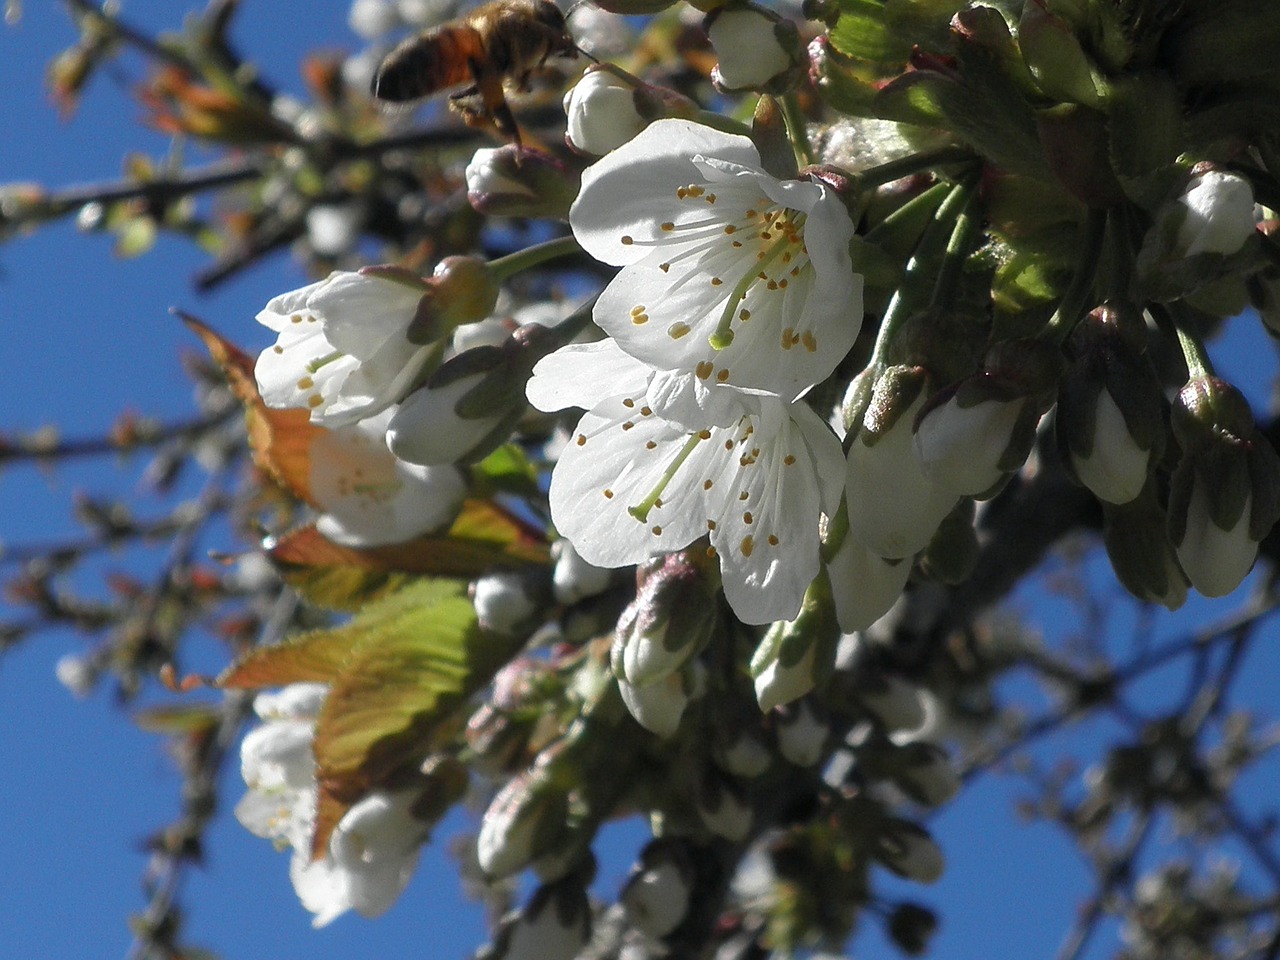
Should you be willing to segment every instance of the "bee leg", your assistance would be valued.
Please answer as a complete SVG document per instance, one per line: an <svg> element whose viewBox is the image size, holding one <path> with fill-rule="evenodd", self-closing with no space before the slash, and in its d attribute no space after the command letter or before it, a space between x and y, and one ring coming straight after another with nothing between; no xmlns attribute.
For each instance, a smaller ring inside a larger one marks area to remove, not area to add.
<svg viewBox="0 0 1280 960"><path fill-rule="evenodd" d="M522 146L519 130L504 94L502 73L493 69L491 65L473 60L472 67L478 91L483 101L485 111L500 132L510 136L518 148Z"/></svg>

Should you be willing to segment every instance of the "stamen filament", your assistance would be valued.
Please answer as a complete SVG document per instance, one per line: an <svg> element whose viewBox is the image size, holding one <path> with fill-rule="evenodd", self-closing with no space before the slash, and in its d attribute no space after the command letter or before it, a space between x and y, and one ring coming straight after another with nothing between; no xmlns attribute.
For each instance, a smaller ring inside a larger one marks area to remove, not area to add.
<svg viewBox="0 0 1280 960"><path fill-rule="evenodd" d="M655 505L676 473L695 448L703 439L702 435L697 433L692 435L670 465L664 472L661 478L647 497L639 504L628 507L628 513L641 522L647 522L648 513Z"/></svg>

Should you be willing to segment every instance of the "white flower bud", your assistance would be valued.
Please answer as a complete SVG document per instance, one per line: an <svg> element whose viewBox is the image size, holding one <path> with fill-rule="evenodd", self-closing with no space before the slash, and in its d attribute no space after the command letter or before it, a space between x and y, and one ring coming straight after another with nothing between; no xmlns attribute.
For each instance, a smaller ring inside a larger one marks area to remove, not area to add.
<svg viewBox="0 0 1280 960"><path fill-rule="evenodd" d="M759 776L769 768L773 758L771 753L764 744L754 737L740 732L728 745L718 752L717 759L721 768L731 775L741 778L751 778Z"/></svg>
<svg viewBox="0 0 1280 960"><path fill-rule="evenodd" d="M812 690L816 683L815 660L818 644L809 645L798 660L787 664L782 656L776 656L754 677L754 688L761 711L766 712L780 705L789 703Z"/></svg>
<svg viewBox="0 0 1280 960"><path fill-rule="evenodd" d="M643 685L635 685L623 680L617 681L625 705L635 720L646 729L664 739L669 738L677 731L681 718L690 698L686 692L684 671L675 671Z"/></svg>
<svg viewBox="0 0 1280 960"><path fill-rule="evenodd" d="M542 887L525 908L506 919L499 937L497 956L504 960L573 960L588 942L590 930L590 912L583 891L571 890L558 886Z"/></svg>
<svg viewBox="0 0 1280 960"><path fill-rule="evenodd" d="M481 627L502 635L513 635L536 613L537 607L527 588L524 578L520 574L506 572L486 575L476 580L472 587L472 599Z"/></svg>
<svg viewBox="0 0 1280 960"><path fill-rule="evenodd" d="M658 939L666 936L678 927L687 913L692 888L689 875L675 861L663 859L649 867L633 874L618 898L630 923L647 936Z"/></svg>
<svg viewBox="0 0 1280 960"><path fill-rule="evenodd" d="M858 698L864 706L879 718L888 733L917 730L925 723L927 715L927 705L922 689L896 676L887 674L882 676L884 686L878 687L869 686L858 691Z"/></svg>
<svg viewBox="0 0 1280 960"><path fill-rule="evenodd" d="M707 829L719 836L734 842L742 841L750 830L753 820L753 810L734 792L720 784L712 784L703 790L697 799L696 807L700 818Z"/></svg>
<svg viewBox="0 0 1280 960"><path fill-rule="evenodd" d="M377 38L397 28L401 22L395 3L390 0L353 0L348 16L348 23L353 32L367 40Z"/></svg>
<svg viewBox="0 0 1280 960"><path fill-rule="evenodd" d="M1072 464L1080 481L1099 499L1116 504L1128 503L1139 495L1146 481L1151 450L1139 447L1129 431L1123 415L1107 390L1103 389L1098 392L1095 411L1095 428L1092 451L1086 459L1071 450Z"/></svg>
<svg viewBox="0 0 1280 960"><path fill-rule="evenodd" d="M451 464L462 460L474 446L502 421L505 411L499 411L489 418L470 419L459 416L455 409L459 400L485 380L487 373L482 372L461 377L441 387L423 387L408 396L387 425L386 440L388 447L395 456L408 463L429 466Z"/></svg>
<svg viewBox="0 0 1280 960"><path fill-rule="evenodd" d="M893 562L876 555L850 534L845 539L828 564L833 599L840 628L845 634L866 629L891 609L904 590L914 563L909 559Z"/></svg>
<svg viewBox="0 0 1280 960"><path fill-rule="evenodd" d="M779 750L788 761L800 767L810 767L821 759L826 741L830 732L828 724L823 721L806 701L801 700L774 711L778 721L776 729Z"/></svg>
<svg viewBox="0 0 1280 960"><path fill-rule="evenodd" d="M1250 535L1252 493L1246 494L1244 506L1231 529L1220 528L1212 519L1208 484L1201 476L1194 480L1186 518L1186 531L1183 540L1175 546L1179 563L1194 588L1203 595L1210 598L1224 596L1235 590L1248 574L1256 559L1259 545Z"/></svg>
<svg viewBox="0 0 1280 960"><path fill-rule="evenodd" d="M1187 257L1202 253L1229 255L1237 252L1254 231L1256 224L1253 192L1249 183L1241 177L1217 171L1209 171L1196 178L1177 202L1184 212L1184 218L1179 228L1175 248Z"/></svg>
<svg viewBox="0 0 1280 960"><path fill-rule="evenodd" d="M603 592L608 586L612 576L611 571L590 564L583 560L568 540L560 539L551 546L555 562L552 579L554 594L557 602L568 605Z"/></svg>
<svg viewBox="0 0 1280 960"><path fill-rule="evenodd" d="M963 408L953 396L945 403L929 411L921 421L915 435L915 446L925 474L936 482L949 488L958 496L977 496L991 489L1005 475L999 464L1005 453L1022 409L1022 401L986 400Z"/></svg>
<svg viewBox="0 0 1280 960"><path fill-rule="evenodd" d="M779 38L780 18L766 10L750 5L720 7L710 19L705 31L718 57L715 79L727 90L761 90L778 76L792 69L794 65L792 53Z"/></svg>
<svg viewBox="0 0 1280 960"><path fill-rule="evenodd" d="M95 679L94 671L88 666L85 658L71 654L60 657L55 666L55 675L58 681L77 698L87 697L92 691Z"/></svg>
<svg viewBox="0 0 1280 960"><path fill-rule="evenodd" d="M575 86L569 90L564 99L564 108L568 119L567 140L574 148L588 154L601 156L629 141L645 128L648 122L637 110L635 95L637 89L609 69L588 70Z"/></svg>

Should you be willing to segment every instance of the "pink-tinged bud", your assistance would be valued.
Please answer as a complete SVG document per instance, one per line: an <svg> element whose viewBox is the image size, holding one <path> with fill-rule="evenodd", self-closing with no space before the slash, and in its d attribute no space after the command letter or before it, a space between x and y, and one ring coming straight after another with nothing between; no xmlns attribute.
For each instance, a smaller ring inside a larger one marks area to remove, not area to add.
<svg viewBox="0 0 1280 960"><path fill-rule="evenodd" d="M999 342L989 350L983 370L930 399L917 422L915 444L926 475L938 483L948 486L959 496L981 497L995 490L1007 474L1019 468L1030 451L1040 417L1052 406L1063 361L1060 353L1053 345L1033 340Z"/></svg>
<svg viewBox="0 0 1280 960"><path fill-rule="evenodd" d="M1055 423L1059 445L1069 469L1099 499L1117 505L1136 499L1145 485L1151 464L1157 460L1164 448L1164 397L1153 369L1145 354L1145 332L1139 312L1131 304L1115 303L1096 308L1074 330L1070 345L1076 356L1063 379L1059 392Z"/></svg>
<svg viewBox="0 0 1280 960"><path fill-rule="evenodd" d="M1234 590L1252 568L1260 542L1280 517L1280 457L1257 429L1247 402L1235 387L1215 377L1201 377L1186 384L1173 405L1172 429L1184 453L1171 478L1169 509L1169 534L1183 569L1192 585L1205 596L1220 597Z"/></svg>
<svg viewBox="0 0 1280 960"><path fill-rule="evenodd" d="M472 584L471 593L473 602L480 624L483 628L499 635L510 636L516 634L529 625L538 608L530 588L530 584L524 575L511 572L500 572L481 577Z"/></svg>
<svg viewBox="0 0 1280 960"><path fill-rule="evenodd" d="M846 498L849 520L849 534L875 556L892 560L911 557L926 547L938 526L958 499L949 486L927 476L915 448L913 428L915 419L925 404L925 372L919 367L892 367L877 378L873 392L849 444L846 479Z"/></svg>
<svg viewBox="0 0 1280 960"><path fill-rule="evenodd" d="M723 92L752 91L780 95L795 86L807 64L795 24L756 4L735 2L716 7L704 20L704 29L718 57L718 62L712 73L713 83Z"/></svg>
<svg viewBox="0 0 1280 960"><path fill-rule="evenodd" d="M835 618L830 585L825 577L820 576L808 587L799 615L793 620L774 623L756 647L749 666L760 708L764 712L802 696L830 674L839 633Z"/></svg>
<svg viewBox="0 0 1280 960"><path fill-rule="evenodd" d="M836 553L828 562L827 567L839 630L848 633L863 630L872 625L893 607L905 588L913 566L911 559L887 560L875 554L850 534L846 536Z"/></svg>
<svg viewBox="0 0 1280 960"><path fill-rule="evenodd" d="M484 815L476 842L478 864L487 875L497 878L507 877L525 868L535 858L553 849L564 832L568 800L564 793L548 782L547 778L534 773L524 773L510 780L494 798Z"/></svg>
<svg viewBox="0 0 1280 960"><path fill-rule="evenodd" d="M711 587L699 566L690 562L686 552L677 552L640 571L641 582L635 599L619 618L611 655L614 675L632 685L642 687L675 672L705 646L719 625L718 609Z"/></svg>
<svg viewBox="0 0 1280 960"><path fill-rule="evenodd" d="M890 819L885 821L884 830L880 835L875 855L880 862L899 875L923 883L930 884L939 880L945 867L945 860L941 850L926 831L911 822Z"/></svg>
<svg viewBox="0 0 1280 960"><path fill-rule="evenodd" d="M657 840L648 844L641 853L641 859L627 881L619 897L619 901L631 925L649 937L660 939L670 934L681 924L687 914L695 876L693 865L683 844L678 841Z"/></svg>
<svg viewBox="0 0 1280 960"><path fill-rule="evenodd" d="M776 722L775 729L779 750L785 759L799 767L810 767L822 759L826 742L830 735L829 725L806 698L775 708L774 715Z"/></svg>
<svg viewBox="0 0 1280 960"><path fill-rule="evenodd" d="M581 169L574 163L566 162L534 148L508 144L501 147L478 149L465 170L468 200L473 208L484 215L566 220L570 207L580 188Z"/></svg>

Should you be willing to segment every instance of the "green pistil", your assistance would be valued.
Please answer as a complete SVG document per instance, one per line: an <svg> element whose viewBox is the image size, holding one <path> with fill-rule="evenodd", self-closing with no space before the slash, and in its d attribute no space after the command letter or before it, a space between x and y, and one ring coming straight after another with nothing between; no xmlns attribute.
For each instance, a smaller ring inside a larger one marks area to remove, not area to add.
<svg viewBox="0 0 1280 960"><path fill-rule="evenodd" d="M737 314L739 306L751 286L759 280L759 273L763 271L791 245L793 233L781 229L776 220L767 230L779 230L780 235L770 243L765 252L765 256L753 264L751 270L740 279L731 292L723 310L716 329L709 338L710 345L717 350L725 349L733 342L735 335L731 327L734 318ZM798 230L800 225L796 223L792 229Z"/></svg>
<svg viewBox="0 0 1280 960"><path fill-rule="evenodd" d="M683 448L666 470L658 483L647 497L640 504L626 508L629 514L642 523L647 522L648 514L667 487L675 474L695 448L705 438L699 434L694 434L688 440Z"/></svg>
<svg viewBox="0 0 1280 960"><path fill-rule="evenodd" d="M307 365L308 372L314 374L325 366L340 359L346 355L339 351L335 351L325 356L316 358L310 361Z"/></svg>

